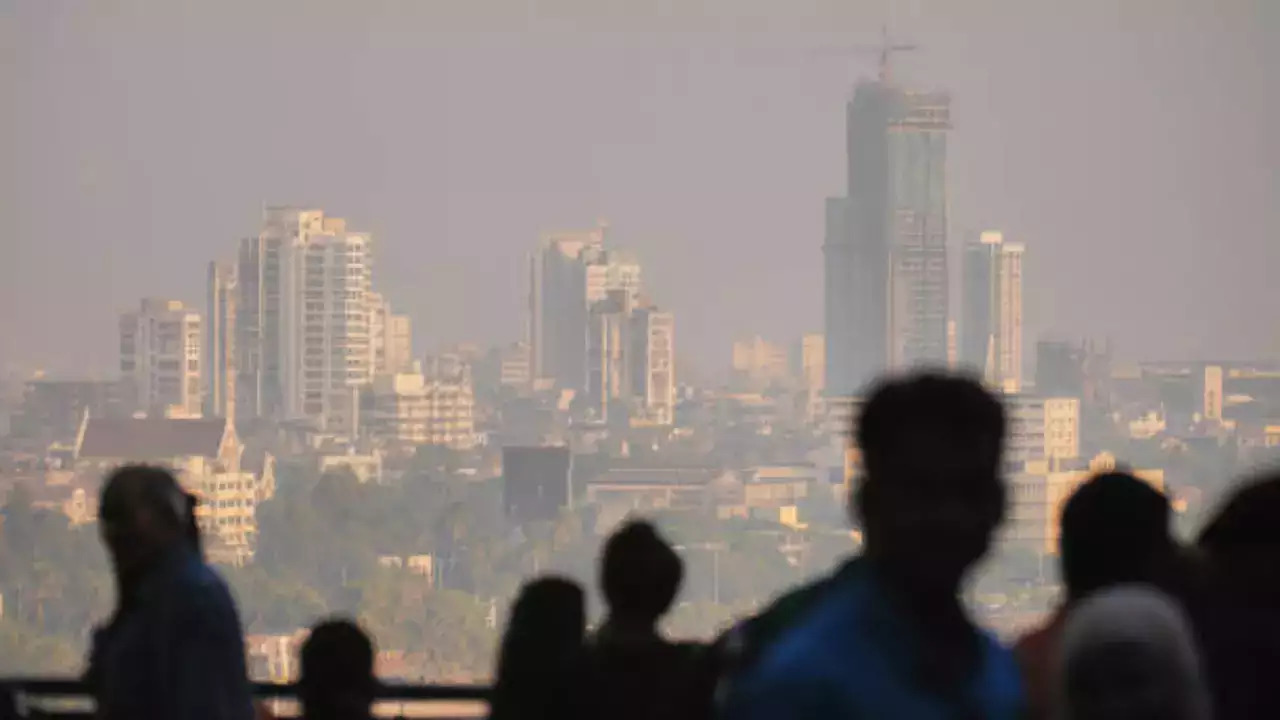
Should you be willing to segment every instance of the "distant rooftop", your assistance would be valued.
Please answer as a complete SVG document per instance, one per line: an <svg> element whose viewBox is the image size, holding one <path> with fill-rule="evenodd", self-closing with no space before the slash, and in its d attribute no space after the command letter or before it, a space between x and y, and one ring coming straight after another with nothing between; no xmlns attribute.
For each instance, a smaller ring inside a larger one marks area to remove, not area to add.
<svg viewBox="0 0 1280 720"><path fill-rule="evenodd" d="M84 458L115 458L141 461L186 456L217 457L226 428L226 421L222 419L133 418L123 419L91 418L88 422L78 456Z"/></svg>

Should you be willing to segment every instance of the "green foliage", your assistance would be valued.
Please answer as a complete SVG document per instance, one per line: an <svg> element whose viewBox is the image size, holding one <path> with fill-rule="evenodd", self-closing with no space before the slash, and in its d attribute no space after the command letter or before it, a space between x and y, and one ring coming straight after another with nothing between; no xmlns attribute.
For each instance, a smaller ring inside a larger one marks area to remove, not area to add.
<svg viewBox="0 0 1280 720"><path fill-rule="evenodd" d="M0 591L4 597L4 617L0 625L0 663L13 672L47 672L66 675L80 668L86 641L94 624L107 615L114 600L114 585L94 527L72 528L64 514L33 507L28 490L19 485L10 495L3 510L4 524L0 539Z"/></svg>

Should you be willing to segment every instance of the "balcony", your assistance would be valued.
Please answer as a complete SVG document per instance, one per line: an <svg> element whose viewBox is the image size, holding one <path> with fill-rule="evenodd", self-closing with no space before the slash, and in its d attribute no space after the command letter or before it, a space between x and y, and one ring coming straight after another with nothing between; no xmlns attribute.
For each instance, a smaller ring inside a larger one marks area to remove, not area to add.
<svg viewBox="0 0 1280 720"><path fill-rule="evenodd" d="M477 718L486 715L487 687L456 685L415 685L383 683L377 692L374 713L374 717L415 718ZM93 702L84 683L77 680L46 678L0 678L0 684L13 691L20 707L25 707L29 716L59 720L89 720L94 717ZM293 684L253 683L254 697L264 703L275 718L297 717L297 693Z"/></svg>

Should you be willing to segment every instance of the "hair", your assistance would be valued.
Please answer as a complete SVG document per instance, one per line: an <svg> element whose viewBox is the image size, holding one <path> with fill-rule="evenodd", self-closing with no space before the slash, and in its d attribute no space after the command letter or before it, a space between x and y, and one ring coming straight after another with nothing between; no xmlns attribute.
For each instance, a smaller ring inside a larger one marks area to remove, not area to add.
<svg viewBox="0 0 1280 720"><path fill-rule="evenodd" d="M618 529L607 541L603 551L600 573L600 584L612 618L619 617L653 624L671 607L683 580L683 565L681 559L650 523L642 521L629 521Z"/></svg>
<svg viewBox="0 0 1280 720"><path fill-rule="evenodd" d="M1170 506L1166 496L1138 478L1124 472L1110 472L1093 477L1079 488L1067 501L1061 515L1060 551L1062 571L1068 594L1072 599L1079 599L1101 588L1119 584L1139 582L1162 583L1173 554L1174 544L1170 534Z"/></svg>
<svg viewBox="0 0 1280 720"><path fill-rule="evenodd" d="M874 389L861 413L855 435L856 444L861 451L865 474L859 489L859 503L863 513L872 512L882 487L890 483L898 487L928 488L959 483L974 488L995 488L999 507L1003 508L1003 486L999 481L1005 426L1004 410L998 401L974 379L928 371L883 382Z"/></svg>
<svg viewBox="0 0 1280 720"><path fill-rule="evenodd" d="M585 631L585 596L581 586L572 580L556 577L544 577L532 581L523 586L513 606L501 644L490 706L490 718L554 716L570 694L575 664L580 659Z"/></svg>
<svg viewBox="0 0 1280 720"><path fill-rule="evenodd" d="M302 645L300 655L301 670L300 689L304 698L326 697L341 694L351 695L360 700L371 702L377 685L374 673L375 649L372 640L354 621L344 618L332 618L315 625Z"/></svg>
<svg viewBox="0 0 1280 720"><path fill-rule="evenodd" d="M1280 547L1280 494L1280 473L1251 480L1237 490L1202 531L1197 541L1198 546L1212 554L1226 552L1241 546L1261 546Z"/></svg>
<svg viewBox="0 0 1280 720"><path fill-rule="evenodd" d="M186 532L188 514L195 512L190 496L183 491L172 472L159 466L132 464L119 467L110 474L103 488L100 502L102 518L126 521L126 516L143 508L157 520L176 529Z"/></svg>

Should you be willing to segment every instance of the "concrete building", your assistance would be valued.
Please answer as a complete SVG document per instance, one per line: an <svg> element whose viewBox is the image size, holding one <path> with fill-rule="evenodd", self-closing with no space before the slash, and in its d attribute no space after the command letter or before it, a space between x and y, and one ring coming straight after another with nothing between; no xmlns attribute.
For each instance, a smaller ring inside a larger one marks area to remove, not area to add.
<svg viewBox="0 0 1280 720"><path fill-rule="evenodd" d="M236 279L236 265L212 262L208 266L205 323L205 357L204 361L205 381L203 404L204 416L235 418L235 397L236 367L235 363Z"/></svg>
<svg viewBox="0 0 1280 720"><path fill-rule="evenodd" d="M370 318L370 333L373 356L374 375L410 372L413 361L412 334L412 324L410 316L393 313L390 305L379 293L369 292Z"/></svg>
<svg viewBox="0 0 1280 720"><path fill-rule="evenodd" d="M172 469L185 490L195 495L199 501L196 511L197 520L209 543L206 549L211 558L220 562L239 564L252 557L256 534L256 507L260 492L260 479L241 467L242 447L231 422L226 419L133 418L127 419L90 419L86 420L75 449L75 456L82 472L94 469L104 472L125 463L142 462L161 465Z"/></svg>
<svg viewBox="0 0 1280 720"><path fill-rule="evenodd" d="M530 264L529 342L531 346L533 372L536 379L546 378L563 388L580 389L586 386L587 302L587 257L603 249L606 228L602 225L590 231L548 234L542 238Z"/></svg>
<svg viewBox="0 0 1280 720"><path fill-rule="evenodd" d="M990 231L981 233L978 241L967 244L964 255L963 312L961 362L983 376L991 386L1009 393L1021 392L1023 385L1023 334L1022 265L1025 248L1021 243L1005 242L1001 232Z"/></svg>
<svg viewBox="0 0 1280 720"><path fill-rule="evenodd" d="M618 290L593 304L589 317L587 357L588 369L588 395L591 401L591 418L600 421L609 421L611 407L621 404L622 415L615 413L616 417L627 418L633 396L632 365L629 361L634 351L631 340L633 301L625 291Z"/></svg>
<svg viewBox="0 0 1280 720"><path fill-rule="evenodd" d="M588 393L593 418L600 421L617 420L619 407L632 424L670 425L674 420L674 321L671 315L650 306L636 306L637 299L624 289L611 290L606 299L594 303L590 316L588 340Z"/></svg>
<svg viewBox="0 0 1280 720"><path fill-rule="evenodd" d="M266 209L261 234L241 242L236 342L239 371L238 385L246 417L270 416L291 421L305 421L324 433L352 436L358 431L358 390L373 380L373 360L370 298L373 244L369 234L349 231L344 220L325 216L322 210L275 207Z"/></svg>
<svg viewBox="0 0 1280 720"><path fill-rule="evenodd" d="M637 308L632 312L631 324L633 396L639 401L645 420L654 425L670 425L674 423L675 407L675 323L673 315L651 306Z"/></svg>
<svg viewBox="0 0 1280 720"><path fill-rule="evenodd" d="M1060 519L1063 506L1076 489L1094 475L1117 470L1116 457L1107 453L1102 453L1092 459L1086 468L1055 471L1044 461L1029 464L1024 470L1009 477L1008 511L1002 531L1002 539L1022 546L1039 553L1056 554L1061 534ZM1165 490L1164 471L1159 469L1125 469L1161 492Z"/></svg>
<svg viewBox="0 0 1280 720"><path fill-rule="evenodd" d="M427 444L443 446L458 450L468 450L474 448L480 441L475 429L475 410L474 387L470 364L453 354L429 358L424 367L425 388L427 404L428 431Z"/></svg>
<svg viewBox="0 0 1280 720"><path fill-rule="evenodd" d="M732 370L735 383L745 388L762 389L774 384L788 381L791 376L791 365L789 355L785 346L768 341L759 336L734 341L732 351Z"/></svg>
<svg viewBox="0 0 1280 720"><path fill-rule="evenodd" d="M1005 396L1008 430L1005 452L1006 466L1013 472L1021 471L1029 462L1048 461L1052 469L1064 462L1077 459L1080 454L1081 400L1074 397L1047 398L1024 395Z"/></svg>
<svg viewBox="0 0 1280 720"><path fill-rule="evenodd" d="M11 432L13 437L63 443L71 442L76 436L86 415L93 417L116 417L129 414L133 408L135 396L124 397L122 393L133 388L115 380L68 380L45 377L38 377L25 383L18 413L12 419Z"/></svg>
<svg viewBox="0 0 1280 720"><path fill-rule="evenodd" d="M475 447L477 440L474 423L474 397L467 368L449 373L437 369L425 375L420 364L415 363L411 372L377 375L372 386L373 405L368 430L374 438L389 445L409 448L424 445L436 445L463 450Z"/></svg>
<svg viewBox="0 0 1280 720"><path fill-rule="evenodd" d="M819 333L811 333L801 336L798 345L796 366L799 370L802 387L821 393L826 388L826 349L825 336Z"/></svg>
<svg viewBox="0 0 1280 720"><path fill-rule="evenodd" d="M502 349L499 356L499 386L522 389L530 388L532 379L531 356L529 344L521 341L509 345Z"/></svg>
<svg viewBox="0 0 1280 720"><path fill-rule="evenodd" d="M139 310L122 314L119 323L120 372L134 411L156 417L200 417L202 392L202 329L200 313L178 301L149 298L142 301Z"/></svg>
<svg viewBox="0 0 1280 720"><path fill-rule="evenodd" d="M923 364L944 365L947 359L946 325L948 313L946 149L950 100L946 94L908 91L891 83L883 69L879 80L859 83L846 111L848 190L846 197L827 199L824 250L825 310L829 393L852 396L887 367L898 368Z"/></svg>
<svg viewBox="0 0 1280 720"><path fill-rule="evenodd" d="M606 299L612 291L624 291L633 302L638 300L641 287L641 268L634 258L623 252L605 248L606 225L602 223L590 231L549 233L543 237L530 265L530 297L528 330L534 380L548 380L553 387L582 391L588 385L587 352L590 307Z"/></svg>

